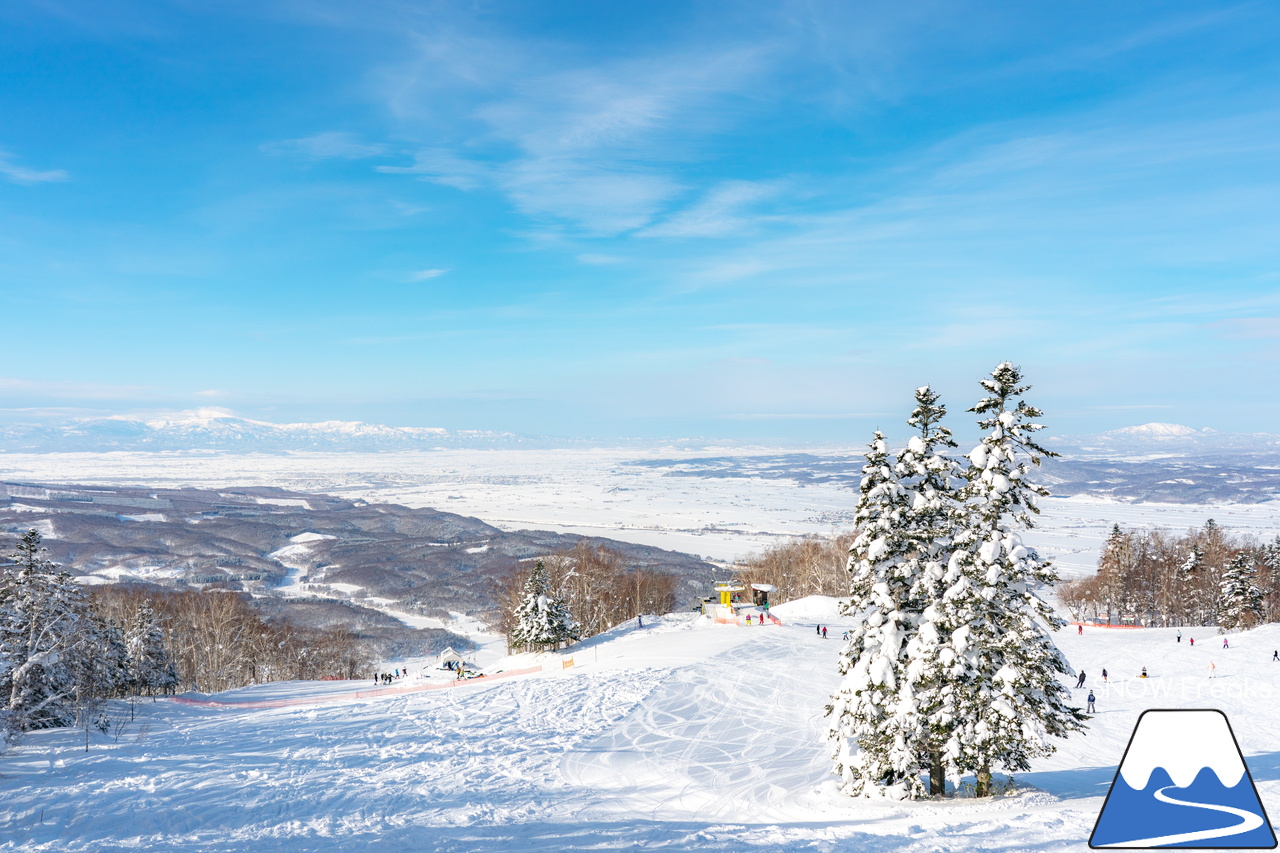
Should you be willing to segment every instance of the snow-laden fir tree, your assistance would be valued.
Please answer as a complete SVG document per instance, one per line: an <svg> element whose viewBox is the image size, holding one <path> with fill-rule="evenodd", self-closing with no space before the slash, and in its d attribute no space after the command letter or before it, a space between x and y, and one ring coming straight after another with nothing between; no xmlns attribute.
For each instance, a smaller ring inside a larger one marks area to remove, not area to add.
<svg viewBox="0 0 1280 853"><path fill-rule="evenodd" d="M538 560L526 581L523 596L513 615L515 624L507 641L511 647L534 651L558 648L563 644L579 639L579 631L565 602L552 595L547 571L543 562Z"/></svg>
<svg viewBox="0 0 1280 853"><path fill-rule="evenodd" d="M921 770L930 770L930 793L943 793L942 734L930 725L928 712L940 703L941 686L932 680L927 662L935 658L941 638L932 625L922 624L926 606L937 596L954 524L956 463L945 455L945 448L956 447L949 430L939 424L946 410L928 386L916 390L916 407L907 423L919 430L893 464L882 434L877 431L866 456L855 523L859 532L850 551L851 597L848 613L857 620L839 660L843 681L827 708L829 735L834 742L834 756L845 790L854 795L917 798L925 793Z"/></svg>
<svg viewBox="0 0 1280 853"><path fill-rule="evenodd" d="M116 622L102 622L90 612L81 622L81 653L74 657L71 672L74 682L75 724L85 731L85 750L89 748L91 729L107 732L109 723L105 710L107 698L125 693L129 686L128 658L123 631Z"/></svg>
<svg viewBox="0 0 1280 853"><path fill-rule="evenodd" d="M1258 585L1262 591L1264 599L1264 621L1277 621L1277 610L1280 606L1280 534L1274 540L1263 547L1261 558L1261 573L1258 579Z"/></svg>
<svg viewBox="0 0 1280 853"><path fill-rule="evenodd" d="M1128 548L1128 540L1118 524L1114 524L1104 544L1099 560L1098 570L1099 588L1106 614L1107 624L1112 624L1113 617L1121 616L1125 594L1125 553Z"/></svg>
<svg viewBox="0 0 1280 853"><path fill-rule="evenodd" d="M910 540L909 564L914 582L912 590L912 612L918 612L916 630L906 645L908 660L905 679L913 686L912 696L916 709L916 737L929 778L929 794L943 796L948 766L945 748L949 735L948 710L953 700L953 692L940 661L947 638L947 627L938 621L941 614L936 605L943 591L943 582L961 515L957 483L960 478L959 463L946 452L957 447L950 430L940 424L947 410L928 386L916 390L916 407L907 423L920 431L910 440L899 461L900 480L909 490L912 499L907 515L907 534Z"/></svg>
<svg viewBox="0 0 1280 853"><path fill-rule="evenodd" d="M1204 609L1202 589L1203 555L1198 547L1192 546L1186 558L1176 571L1175 586L1178 596L1179 606L1185 615L1188 624L1195 625L1204 624Z"/></svg>
<svg viewBox="0 0 1280 853"><path fill-rule="evenodd" d="M1252 627L1261 617L1263 608L1263 593L1255 583L1256 572L1253 554L1247 551L1240 551L1223 571L1217 606L1218 624L1223 631Z"/></svg>
<svg viewBox="0 0 1280 853"><path fill-rule="evenodd" d="M1037 498L1048 492L1027 478L1043 457L1056 455L1037 444L1032 435L1044 427L1033 422L1042 413L1019 398L1028 390L1017 367L1007 362L998 365L982 385L987 395L970 410L980 416L979 425L988 433L970 453L964 490L965 507L943 582L946 588L932 615L947 646L941 652L939 678L953 689L950 700L934 721L950 731L945 751L955 773L975 773L977 795L991 795L991 768L1026 770L1031 758L1054 751L1048 737L1062 737L1083 727L1084 714L1067 703L1069 692L1058 677L1072 670L1048 632L1065 624L1036 593L1036 587L1051 585L1058 579L1052 564L1022 542L1020 532L1033 526Z"/></svg>
<svg viewBox="0 0 1280 853"><path fill-rule="evenodd" d="M77 669L87 640L87 606L82 588L54 564L44 559L41 535L34 528L21 536L16 551L10 556L11 564L0 569L0 696L8 735L32 729L69 725L75 720L75 696L79 682Z"/></svg>
<svg viewBox="0 0 1280 853"><path fill-rule="evenodd" d="M150 601L145 598L125 632L125 646L128 657L129 679L132 683L132 689L139 694L144 692L154 698L157 691L164 693L174 688L178 683L176 668L168 653L163 632L156 617Z"/></svg>
<svg viewBox="0 0 1280 853"><path fill-rule="evenodd" d="M908 574L909 541L905 523L911 499L901 484L883 434L877 430L866 454L855 518L857 534L850 553L851 599L845 614L856 619L840 658L841 685L826 709L836 765L845 791L856 796L884 795L897 799L920 796L920 751L912 732L918 728L909 684L904 682L905 644L916 627L911 609L914 581Z"/></svg>

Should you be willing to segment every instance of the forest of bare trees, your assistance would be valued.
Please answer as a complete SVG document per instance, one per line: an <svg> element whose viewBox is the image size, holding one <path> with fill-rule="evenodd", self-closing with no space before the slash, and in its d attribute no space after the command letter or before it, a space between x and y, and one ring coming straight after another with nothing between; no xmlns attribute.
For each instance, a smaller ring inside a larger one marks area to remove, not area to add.
<svg viewBox="0 0 1280 853"><path fill-rule="evenodd" d="M669 612L675 608L677 577L671 574L629 567L621 553L583 539L572 549L542 558L549 577L549 593L566 603L583 638L593 636L641 614ZM524 561L495 582L492 592L498 609L496 621L498 630L509 638L514 627L515 613L521 602L526 583L536 561Z"/></svg>
<svg viewBox="0 0 1280 853"><path fill-rule="evenodd" d="M745 583L768 583L777 586L777 591L770 594L771 603L781 603L811 595L841 597L849 595L850 577L848 569L849 553L856 534L851 531L827 537L808 537L789 540L771 546L761 553L748 558L736 569L735 578Z"/></svg>
<svg viewBox="0 0 1280 853"><path fill-rule="evenodd" d="M93 589L92 606L105 619L128 625L142 607L151 607L162 630L169 655L176 666L179 689L215 692L249 684L282 680L363 677L372 665L369 653L358 637L346 628L312 629L265 621L240 593L222 590L168 592L116 586L100 586Z"/></svg>
<svg viewBox="0 0 1280 853"><path fill-rule="evenodd" d="M1178 536L1162 529L1122 530L1116 525L1106 541L1096 575L1061 584L1057 596L1076 618L1104 623L1170 626L1195 625L1216 625L1224 629L1247 628L1255 624L1280 620L1280 537L1264 546L1248 538L1233 535L1211 520L1202 527Z"/></svg>

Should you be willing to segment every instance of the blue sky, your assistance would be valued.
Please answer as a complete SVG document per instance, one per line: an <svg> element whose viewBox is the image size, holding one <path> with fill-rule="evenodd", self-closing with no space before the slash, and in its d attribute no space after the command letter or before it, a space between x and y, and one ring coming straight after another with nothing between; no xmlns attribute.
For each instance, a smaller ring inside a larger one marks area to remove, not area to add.
<svg viewBox="0 0 1280 853"><path fill-rule="evenodd" d="M1235 431L1280 431L1280 203L1280 8L1272 3L615 3L73 2L12 0L0 6L0 306L6 319L2 419L222 407L272 421L337 419L572 436L689 436L864 443L873 427L902 432L914 387L931 382L958 416L978 398L977 379L1006 358L1023 366L1053 432L1084 433L1158 420Z"/></svg>

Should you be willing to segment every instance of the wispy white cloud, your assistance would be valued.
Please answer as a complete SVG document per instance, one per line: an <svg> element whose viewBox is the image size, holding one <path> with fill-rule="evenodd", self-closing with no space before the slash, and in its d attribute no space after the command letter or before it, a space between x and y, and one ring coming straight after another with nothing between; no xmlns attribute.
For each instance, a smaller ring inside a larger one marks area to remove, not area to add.
<svg viewBox="0 0 1280 853"><path fill-rule="evenodd" d="M433 279L447 274L450 270L446 269L425 269L411 273L411 280L417 282Z"/></svg>
<svg viewBox="0 0 1280 853"><path fill-rule="evenodd" d="M674 214L663 221L639 231L637 236L650 237L720 237L740 232L753 223L754 219L745 212L751 205L777 195L783 187L776 182L726 181L710 189L700 201Z"/></svg>
<svg viewBox="0 0 1280 853"><path fill-rule="evenodd" d="M461 157L444 148L424 148L415 153L413 165L407 166L377 166L376 170L383 173L413 175L422 180L447 186L466 191L478 189L492 181L495 171L489 164Z"/></svg>
<svg viewBox="0 0 1280 853"><path fill-rule="evenodd" d="M388 146L378 143L367 143L359 141L354 135L346 132L328 131L307 137L269 142L260 146L260 150L268 154L280 156L298 156L315 160L336 158L345 159L364 159L382 155L388 152Z"/></svg>
<svg viewBox="0 0 1280 853"><path fill-rule="evenodd" d="M207 389L193 392L194 396L206 398L221 398L229 396L231 395L228 391L217 389Z"/></svg>
<svg viewBox="0 0 1280 853"><path fill-rule="evenodd" d="M432 100L442 76L466 89L468 105L456 104L443 132L433 122L425 132L437 140L415 152L413 165L378 167L383 173L417 175L420 179L465 190L494 188L506 194L518 210L531 218L594 236L614 235L647 227L687 190L675 166L695 153L722 123L715 99L737 90L760 69L763 47L707 49L567 66L551 46L526 45L511 51L506 41L453 33L420 41L413 61L383 74L382 89L396 113L412 124L438 115L441 106ZM477 60L491 55L497 60L493 67ZM465 60L456 47L466 43Z"/></svg>
<svg viewBox="0 0 1280 853"><path fill-rule="evenodd" d="M0 149L0 174L12 182L20 184L30 184L67 181L71 179L69 173L62 169L46 170L37 170L18 165L14 161L12 155Z"/></svg>

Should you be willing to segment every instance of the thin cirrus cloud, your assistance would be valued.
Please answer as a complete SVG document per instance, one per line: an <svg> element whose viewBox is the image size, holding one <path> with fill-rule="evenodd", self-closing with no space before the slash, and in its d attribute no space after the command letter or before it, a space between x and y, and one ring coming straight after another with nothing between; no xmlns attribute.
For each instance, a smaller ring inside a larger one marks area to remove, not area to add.
<svg viewBox="0 0 1280 853"><path fill-rule="evenodd" d="M376 171L387 174L412 175L423 181L448 186L465 191L476 190L492 181L494 172L490 166L482 162L461 157L446 149L438 148L424 148L415 153L413 165L406 166L376 166Z"/></svg>
<svg viewBox="0 0 1280 853"><path fill-rule="evenodd" d="M314 160L338 158L343 159L364 159L383 155L390 151L386 145L378 143L371 144L359 141L357 137L349 133L332 131L319 133L308 137L275 141L262 144L259 149L265 153L278 156L295 156Z"/></svg>
<svg viewBox="0 0 1280 853"><path fill-rule="evenodd" d="M415 282L425 281L437 278L446 274L451 270L435 268L437 269L427 269L416 271L410 274L411 280Z"/></svg>
<svg viewBox="0 0 1280 853"><path fill-rule="evenodd" d="M726 181L707 192L700 201L678 212L660 223L640 230L636 235L643 237L720 237L738 233L749 227L756 219L749 211L752 205L777 196L781 191L781 185L775 182Z"/></svg>
<svg viewBox="0 0 1280 853"><path fill-rule="evenodd" d="M677 173L677 164L690 158L722 124L714 105L717 99L735 91L760 70L759 49L706 50L586 64L575 68L556 68L557 58L524 50L514 59L502 51L502 42L470 38L471 53L503 54L503 61L487 71L464 112L446 119L428 96L433 90L424 80L458 75L458 67L441 67L444 60L455 55L437 40L422 41L413 62L383 74L392 109L409 123L418 115L437 139L415 152L413 164L378 166L382 173L413 175L422 180L467 191L496 187L522 215L591 236L612 236L650 226L688 189ZM687 229L715 230L726 223L711 221L709 212L704 223L685 223Z"/></svg>
<svg viewBox="0 0 1280 853"><path fill-rule="evenodd" d="M66 181L70 179L69 173L62 169L46 170L37 170L18 165L12 156L4 151L0 150L0 173L11 182L19 184L33 184Z"/></svg>

